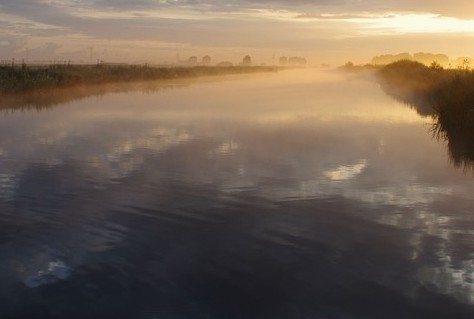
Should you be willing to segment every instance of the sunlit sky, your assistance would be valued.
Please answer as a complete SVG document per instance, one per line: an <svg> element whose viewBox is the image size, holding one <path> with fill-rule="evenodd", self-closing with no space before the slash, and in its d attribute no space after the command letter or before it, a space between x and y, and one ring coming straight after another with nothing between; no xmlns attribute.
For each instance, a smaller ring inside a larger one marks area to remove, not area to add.
<svg viewBox="0 0 474 319"><path fill-rule="evenodd" d="M37 60L49 61L70 60L77 62L94 62L98 59L108 62L171 63L196 55L199 59L204 55L211 55L213 63L226 60L236 63L245 55L251 55L254 63L274 63L281 56L303 56L313 65L327 64L337 65L349 60L358 63L369 62L374 55L404 52L426 52L447 54L452 58L463 56L474 57L474 0L464 0L262 0L70 0L0 0L0 60L25 59L30 62Z"/></svg>

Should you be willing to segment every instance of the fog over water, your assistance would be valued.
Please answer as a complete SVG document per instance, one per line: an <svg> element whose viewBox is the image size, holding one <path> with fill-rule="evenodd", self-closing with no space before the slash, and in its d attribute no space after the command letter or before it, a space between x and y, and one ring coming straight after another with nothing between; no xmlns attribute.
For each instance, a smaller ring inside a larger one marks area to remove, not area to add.
<svg viewBox="0 0 474 319"><path fill-rule="evenodd" d="M161 83L132 90L115 90L87 96L39 110L33 107L4 108L0 119L0 318L79 318L83 317L186 318L471 318L474 314L474 185L473 173L452 167L445 144L431 136L431 120L386 95L370 77L309 69L264 74Z"/></svg>

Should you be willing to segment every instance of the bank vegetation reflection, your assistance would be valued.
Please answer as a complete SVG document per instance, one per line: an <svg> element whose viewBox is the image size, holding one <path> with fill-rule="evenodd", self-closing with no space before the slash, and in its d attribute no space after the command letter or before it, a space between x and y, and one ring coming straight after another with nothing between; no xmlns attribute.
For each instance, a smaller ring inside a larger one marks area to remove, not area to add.
<svg viewBox="0 0 474 319"><path fill-rule="evenodd" d="M378 74L382 89L391 96L415 109L422 116L433 118L432 132L434 137L446 143L453 166L468 171L474 172L474 111L472 107L474 76L474 72L467 70L444 70L433 65L432 67L427 67L420 63L401 60L383 68Z"/></svg>
<svg viewBox="0 0 474 319"><path fill-rule="evenodd" d="M452 87L437 91L436 94L428 95L424 93L430 84L426 82L426 72L437 72L435 70L410 63L404 65L403 63L394 64L395 72L382 74L381 88L389 95L415 109L419 115L434 118L431 130L433 137L446 143L451 161L454 167L474 172L474 125L473 114L460 111L470 101L468 95L470 91L462 87L474 81L467 83L455 78ZM128 83L96 84L96 85L40 90L22 94L12 95L2 95L0 99L0 112L7 113L35 110L40 111L74 101L94 97L100 98L107 94L116 93L139 92L146 94L152 94L162 91L191 86L195 80L189 79L183 79L171 82L155 81ZM408 70L411 78L411 82L398 83L401 78L405 79ZM419 77L413 76L413 72L422 73Z"/></svg>
<svg viewBox="0 0 474 319"><path fill-rule="evenodd" d="M155 81L149 82L121 83L98 84L87 86L77 86L75 87L50 89L33 91L20 94L6 94L0 95L0 112L9 113L34 110L39 111L92 97L102 97L107 94L119 93L140 92L144 94L150 94L172 89L189 86L193 80L181 80L174 82Z"/></svg>

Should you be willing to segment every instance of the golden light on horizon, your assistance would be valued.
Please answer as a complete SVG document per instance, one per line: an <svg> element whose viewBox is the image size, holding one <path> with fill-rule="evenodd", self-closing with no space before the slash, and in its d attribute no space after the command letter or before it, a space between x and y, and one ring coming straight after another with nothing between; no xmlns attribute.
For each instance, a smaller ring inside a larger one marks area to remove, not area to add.
<svg viewBox="0 0 474 319"><path fill-rule="evenodd" d="M441 16L436 14L417 14L412 13L408 14L390 14L379 17L374 17L352 18L347 20L359 24L363 30L369 30L374 32L383 34L386 33L474 33L474 20L467 20L450 17Z"/></svg>
<svg viewBox="0 0 474 319"><path fill-rule="evenodd" d="M228 61L239 63L244 55L251 55L255 64L273 64L279 56L303 56L313 65L337 65L349 60L359 63L365 63L378 54L402 52L441 52L453 58L470 55L474 48L468 39L474 36L474 16L470 16L473 4L466 2L461 5L447 6L441 3L412 3L375 4L369 1L326 3L313 2L309 0L294 2L279 0L269 5L268 1L235 1L228 3L215 0L205 0L195 4L185 0L124 2L69 0L53 1L41 1L27 2L5 2L0 5L0 19L5 31L0 37L0 60L23 59L33 61L73 60L87 62L101 60L108 62L153 63L175 63L179 54L182 60L190 56L212 55L213 62Z"/></svg>

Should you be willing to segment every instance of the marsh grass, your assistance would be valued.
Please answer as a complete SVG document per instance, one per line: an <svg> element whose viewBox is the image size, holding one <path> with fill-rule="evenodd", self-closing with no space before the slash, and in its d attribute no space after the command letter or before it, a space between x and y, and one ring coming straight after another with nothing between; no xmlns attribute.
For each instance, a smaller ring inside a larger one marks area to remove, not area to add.
<svg viewBox="0 0 474 319"><path fill-rule="evenodd" d="M389 94L415 108L419 114L433 117L434 122L432 131L435 137L446 141L452 162L454 166L474 171L474 71L465 69L447 70L435 66L429 67L417 62L403 60L388 65L381 69L377 74L383 89Z"/></svg>
<svg viewBox="0 0 474 319"><path fill-rule="evenodd" d="M161 67L130 65L113 65L100 64L96 65L60 65L40 66L36 67L30 66L0 66L0 93L7 94L12 94L35 90L40 90L52 88L68 87L97 84L127 82L138 81L161 80L183 78L189 78L201 76L212 76L219 75L278 71L277 67L253 66L226 66L222 67L216 66L176 67Z"/></svg>
<svg viewBox="0 0 474 319"><path fill-rule="evenodd" d="M20 94L8 94L0 95L0 113L8 114L20 111L29 111L33 110L40 111L45 110L58 105L67 104L72 101L81 100L92 96L99 97L112 93L141 92L145 94L174 89L188 85L188 80L184 79L178 82L173 81L169 83L158 81L124 82L74 86L72 87L58 87L41 90L37 90L27 91Z"/></svg>

